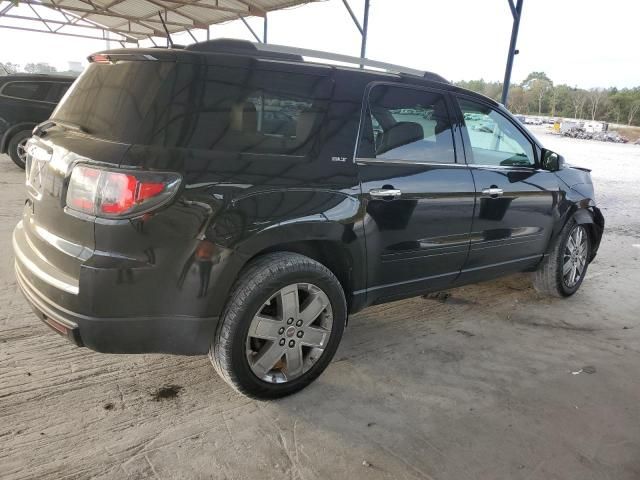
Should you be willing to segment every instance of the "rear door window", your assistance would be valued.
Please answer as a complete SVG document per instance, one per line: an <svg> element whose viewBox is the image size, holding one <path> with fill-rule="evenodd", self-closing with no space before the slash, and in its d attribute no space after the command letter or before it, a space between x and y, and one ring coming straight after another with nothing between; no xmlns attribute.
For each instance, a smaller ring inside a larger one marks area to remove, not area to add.
<svg viewBox="0 0 640 480"><path fill-rule="evenodd" d="M303 155L307 153L318 138L326 115L332 84L329 78L299 73L262 70L223 68L210 66L195 87L177 90L164 111L153 122L156 126L152 132L151 143L156 144L237 152Z"/></svg>
<svg viewBox="0 0 640 480"><path fill-rule="evenodd" d="M46 101L47 96L51 85L49 82L23 81L6 82L0 93L5 96L19 99L41 101Z"/></svg>
<svg viewBox="0 0 640 480"><path fill-rule="evenodd" d="M445 96L437 92L391 85L376 85L370 91L367 117L365 118L363 139L359 151L359 156L371 156L378 159L412 162L443 163L455 163L455 156L451 124Z"/></svg>
<svg viewBox="0 0 640 480"><path fill-rule="evenodd" d="M49 90L46 100L52 103L57 104L61 99L64 95L72 83L60 82L55 82L51 83L51 87Z"/></svg>

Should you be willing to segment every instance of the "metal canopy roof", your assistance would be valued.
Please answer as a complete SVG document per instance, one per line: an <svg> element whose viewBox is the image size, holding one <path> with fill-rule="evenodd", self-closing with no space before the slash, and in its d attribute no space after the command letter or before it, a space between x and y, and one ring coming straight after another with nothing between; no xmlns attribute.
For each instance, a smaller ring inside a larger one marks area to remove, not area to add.
<svg viewBox="0 0 640 480"><path fill-rule="evenodd" d="M152 37L166 37L165 26L169 33L188 32L192 29L207 29L211 25L251 16L266 17L267 12L312 2L318 0L17 0L0 0L0 28L4 28L74 36L86 38L107 39L123 42L133 42Z"/></svg>

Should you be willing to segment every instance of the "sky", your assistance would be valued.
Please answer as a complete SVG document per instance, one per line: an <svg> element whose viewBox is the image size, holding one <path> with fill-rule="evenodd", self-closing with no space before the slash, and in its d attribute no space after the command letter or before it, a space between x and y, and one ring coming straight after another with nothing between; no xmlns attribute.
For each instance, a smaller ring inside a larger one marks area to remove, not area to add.
<svg viewBox="0 0 640 480"><path fill-rule="evenodd" d="M503 80L512 22L507 0L371 0L367 54L368 58L435 72L453 81L474 79ZM640 16L640 0L525 0L517 48L521 51L515 60L511 82L520 82L532 71L544 71L557 84L563 83L584 88L640 86L640 40L637 23ZM360 35L340 0L328 0L269 14L269 42L358 56L360 51ZM68 61L82 61L91 53L105 48L107 42L0 29L0 62L10 61L21 64L44 61L65 71ZM211 26L210 38L229 37L253 40L252 36L241 22L236 21L221 25ZM361 18L364 0L349 0L356 14ZM258 32L262 32L262 19L252 18L248 21ZM192 43L189 35L175 35L174 43ZM205 31L195 31L197 38L205 40ZM0 10L8 3L0 2Z"/></svg>

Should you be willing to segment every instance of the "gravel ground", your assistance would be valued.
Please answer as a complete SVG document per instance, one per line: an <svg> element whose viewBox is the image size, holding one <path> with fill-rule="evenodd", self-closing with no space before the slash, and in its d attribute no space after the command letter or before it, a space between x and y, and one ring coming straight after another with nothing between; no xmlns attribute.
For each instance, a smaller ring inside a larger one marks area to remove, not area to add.
<svg viewBox="0 0 640 480"><path fill-rule="evenodd" d="M13 277L10 235L23 203L22 175L6 157L0 158L0 360L0 479L252 478L349 479L636 479L640 478L640 295L640 216L640 147L567 139L539 133L544 143L566 156L568 162L591 167L608 225L601 248L579 293L567 300L542 298L535 293L526 274L453 290L444 295L417 298L370 308L353 317L334 362L313 386L290 398L271 402L256 402L234 393L216 376L207 358L157 355L105 355L74 347L35 319L19 293Z"/></svg>

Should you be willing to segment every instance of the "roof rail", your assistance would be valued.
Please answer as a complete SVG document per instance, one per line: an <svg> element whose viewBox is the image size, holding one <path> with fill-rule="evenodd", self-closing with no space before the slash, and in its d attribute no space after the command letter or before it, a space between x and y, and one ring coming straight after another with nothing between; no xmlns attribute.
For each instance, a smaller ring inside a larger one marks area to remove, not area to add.
<svg viewBox="0 0 640 480"><path fill-rule="evenodd" d="M228 53L255 56L300 62L304 60L303 57L328 60L360 66L376 68L393 73L418 77L433 81L449 83L446 79L437 74L433 73L369 59L322 51L281 45L259 43L236 39L221 38L193 44L186 47L186 51L214 53Z"/></svg>
<svg viewBox="0 0 640 480"><path fill-rule="evenodd" d="M433 78L433 76L439 77L441 81L446 82L446 80L438 75L432 73L379 61L363 58L309 49L270 44L255 44L256 49L260 51L302 56L303 57L308 57L329 60L357 65L361 65L369 67L378 68L393 73L406 74L426 78Z"/></svg>

